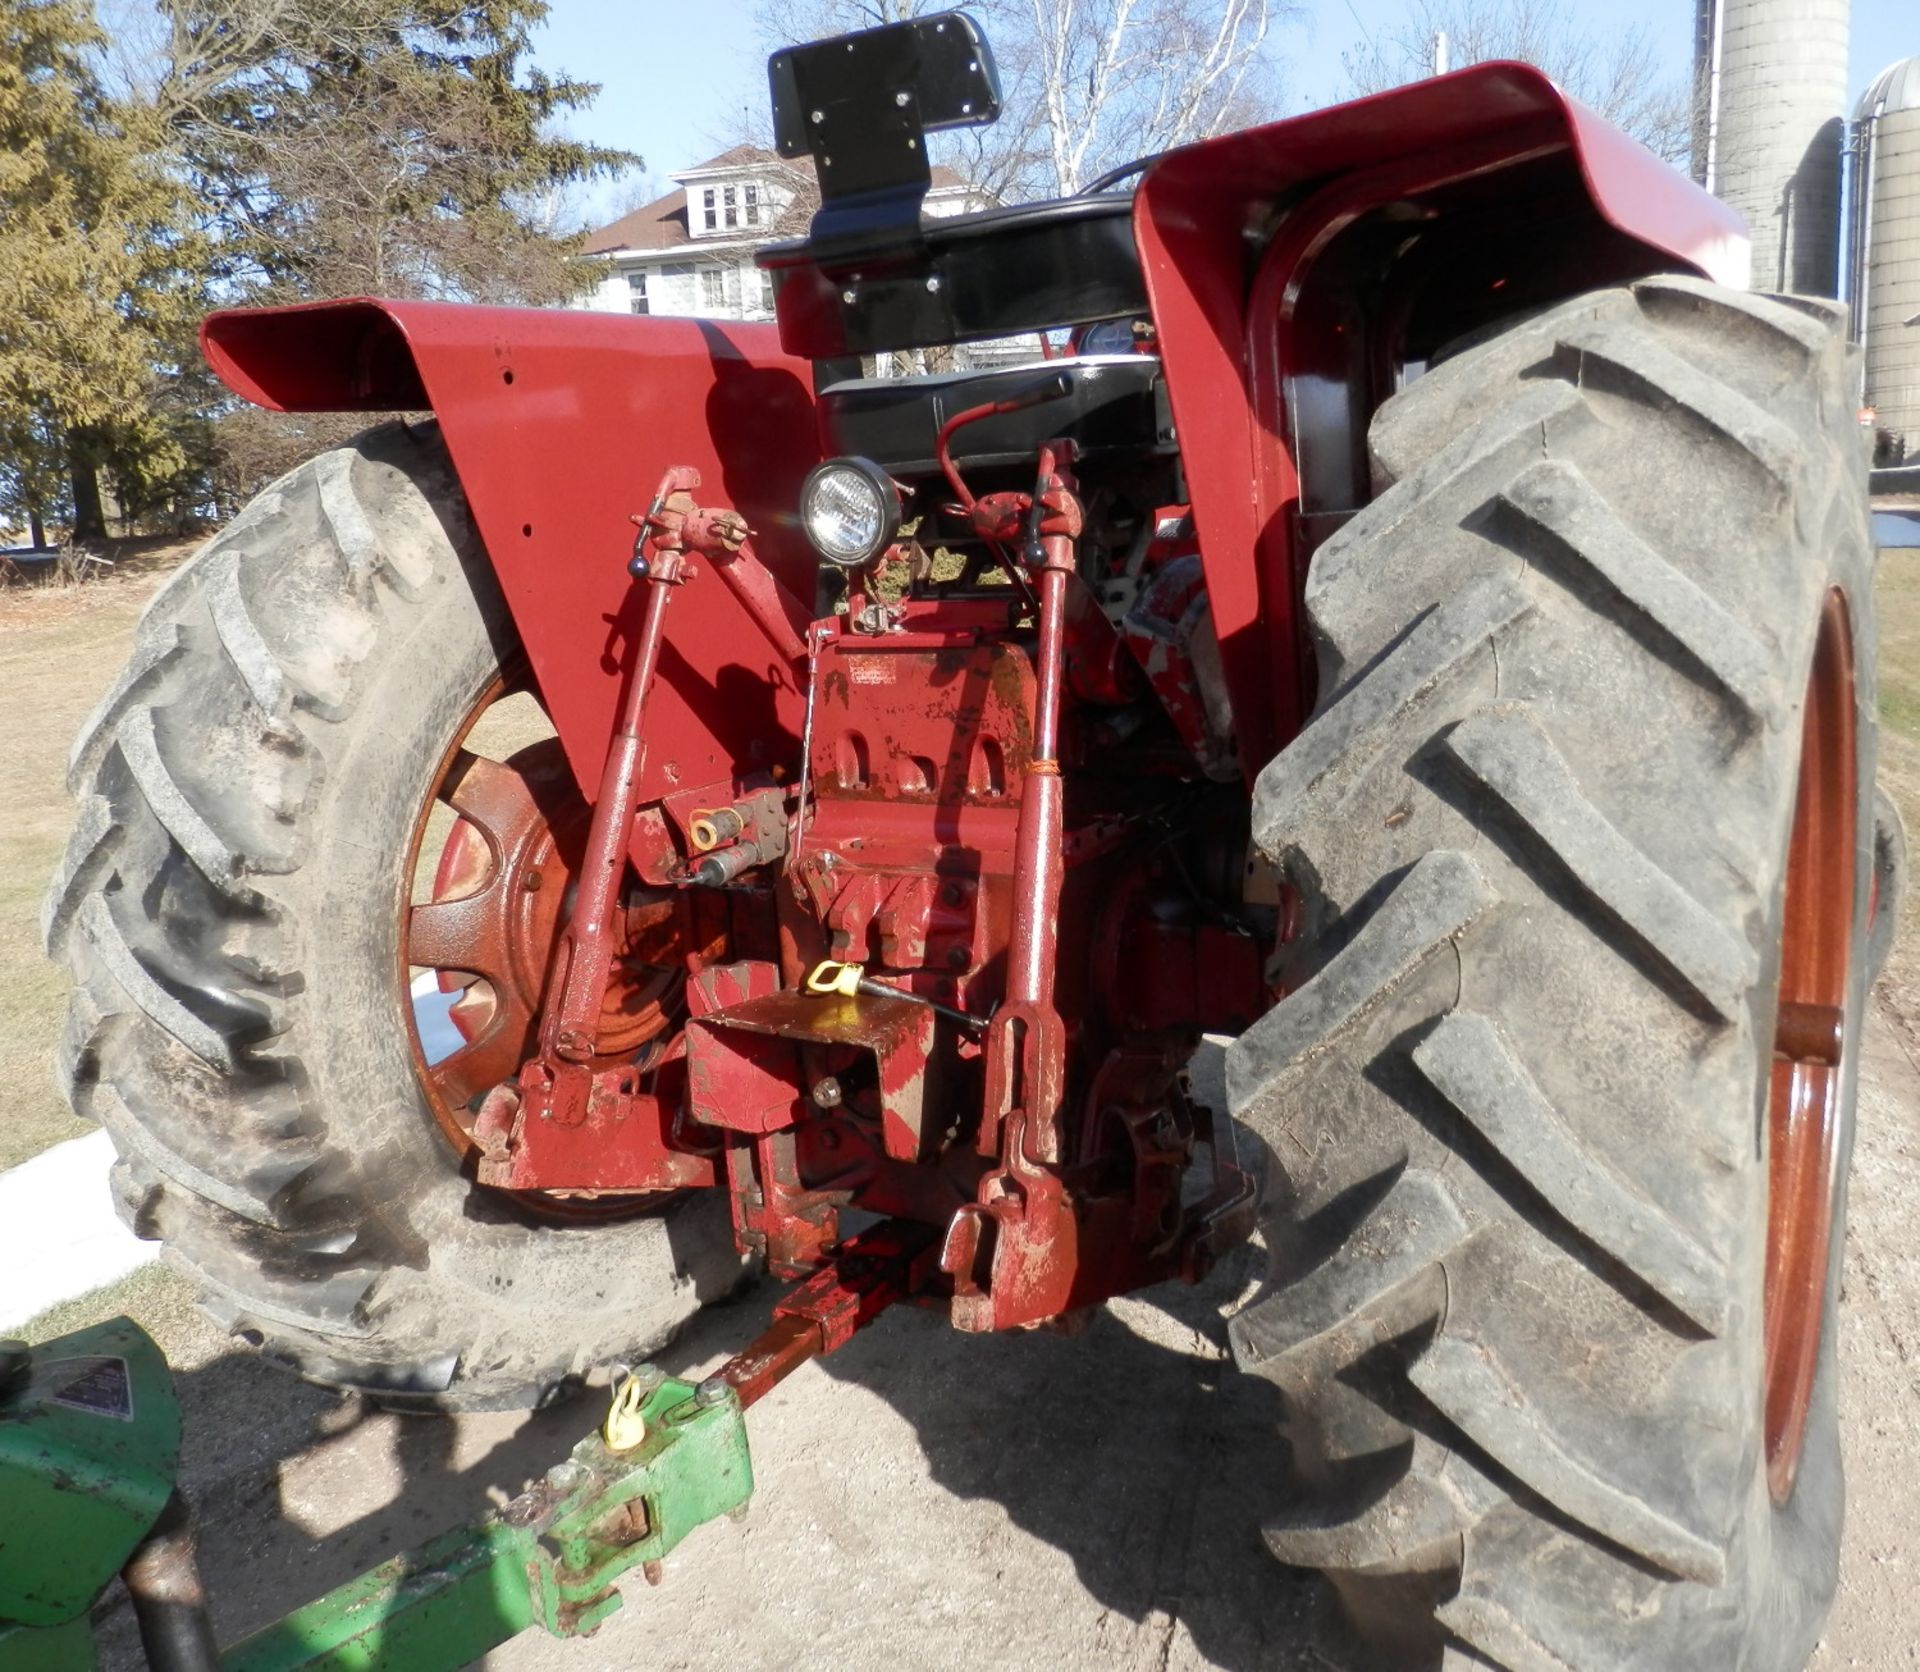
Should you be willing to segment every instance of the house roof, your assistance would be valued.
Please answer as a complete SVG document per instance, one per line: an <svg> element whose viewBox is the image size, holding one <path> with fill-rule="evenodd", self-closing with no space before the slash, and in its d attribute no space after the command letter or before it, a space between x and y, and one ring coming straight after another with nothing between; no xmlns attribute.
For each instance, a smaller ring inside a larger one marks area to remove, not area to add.
<svg viewBox="0 0 1920 1672"><path fill-rule="evenodd" d="M787 168L792 166L775 153L750 143L742 143L685 170L676 172L669 177L679 180L706 173L749 167L768 168Z"/></svg>
<svg viewBox="0 0 1920 1672"><path fill-rule="evenodd" d="M594 254L625 250L645 250L666 248L689 241L686 190L678 189L625 215L588 235L584 248L587 253Z"/></svg>
<svg viewBox="0 0 1920 1672"><path fill-rule="evenodd" d="M588 234L584 249L589 254L669 249L692 242L688 218L687 188L683 185ZM737 145L675 176L682 180L738 168L777 169L799 175L799 169L770 151L750 144ZM933 191L966 190L968 181L947 165L934 165L930 171ZM811 179L795 179L801 189L793 208L803 208L809 216L816 200ZM788 224L794 217L791 210L767 230L773 237L800 233L802 226Z"/></svg>

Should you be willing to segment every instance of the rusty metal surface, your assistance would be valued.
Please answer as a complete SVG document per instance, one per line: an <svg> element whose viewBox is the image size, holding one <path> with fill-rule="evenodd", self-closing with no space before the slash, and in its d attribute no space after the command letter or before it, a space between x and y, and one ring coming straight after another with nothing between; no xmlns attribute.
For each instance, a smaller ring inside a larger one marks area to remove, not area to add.
<svg viewBox="0 0 1920 1672"><path fill-rule="evenodd" d="M1849 1013L1865 892L1859 865L1863 788L1870 822L1872 788L1859 780L1853 643L1847 601L1837 588L1825 598L1803 713L1801 756L1787 866L1779 962L1780 980L1768 1113L1769 1194L1764 1276L1764 1396L1767 1478L1775 1504L1785 1503L1792 1494L1807 1428L1824 1327L1836 1210L1845 1182L1840 1170L1846 1099L1842 1058L1848 1033L1860 1025Z"/></svg>
<svg viewBox="0 0 1920 1672"><path fill-rule="evenodd" d="M1250 1016L1264 995L1257 946L1192 873L1238 872L1245 816L1216 830L1195 803L1218 745L1186 632L1173 656L1141 657L1081 576L1086 521L1070 443L1040 447L1028 491L961 496L1018 585L878 598L855 576L845 611L800 633L795 591L752 550L747 516L700 500L701 465L673 465L659 480L601 659L624 679L588 811L573 741L504 765L450 755L443 797L459 816L431 899L411 914L407 958L469 985L453 1011L467 1046L425 1072L448 1134L476 1149L480 1183L594 1209L668 1190L724 1188L738 1245L782 1275L804 1276L838 1257L847 1210L911 1221L948 1251L933 1287L965 1328L1014 1327L1065 1316L1126 1288L1200 1269L1231 1216L1189 1214L1187 1180L1207 1149L1204 1117L1184 1100L1176 1069L1210 1019ZM716 585L715 570L745 610L742 626L807 685L807 741L719 754L655 777L656 749L675 746L671 670L700 624L682 614ZM1156 540L1138 590L1190 628L1197 559ZM850 996L801 993L802 977L823 958L867 966ZM1166 712L1132 772L1125 742L1157 694Z"/></svg>
<svg viewBox="0 0 1920 1672"><path fill-rule="evenodd" d="M736 1390L742 1407L750 1407L808 1359L837 1351L889 1307L920 1293L930 1276L935 1240L928 1227L888 1221L848 1239L827 1264L775 1304L773 1321L760 1337L732 1357L716 1374Z"/></svg>
<svg viewBox="0 0 1920 1672"><path fill-rule="evenodd" d="M514 1075L538 1041L538 1023L559 941L562 915L586 836L588 809L576 790L557 742L549 740L519 751L504 763L457 751L434 794L458 816L437 861L431 898L408 912L402 957L408 965L440 971L443 990L460 992L448 1014L465 1042L459 1050L420 1070L436 1117L455 1145L470 1149L475 1100ZM657 891L630 891L610 914L615 950L595 1032L596 1057L627 1060L674 1024L686 955L699 941L692 899Z"/></svg>

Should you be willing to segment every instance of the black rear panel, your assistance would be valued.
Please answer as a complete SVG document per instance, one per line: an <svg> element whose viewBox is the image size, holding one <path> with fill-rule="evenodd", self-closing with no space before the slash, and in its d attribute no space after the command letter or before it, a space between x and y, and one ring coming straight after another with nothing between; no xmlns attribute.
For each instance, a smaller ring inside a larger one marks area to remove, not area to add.
<svg viewBox="0 0 1920 1672"><path fill-rule="evenodd" d="M971 407L1010 399L1052 379L1064 381L1063 394L968 425L955 434L954 457L970 465L1033 464L1038 446L1055 437L1071 438L1079 444L1083 459L1176 451L1160 362L1156 356L1130 354L1057 360L999 369L893 379L859 379L830 386L818 397L823 449L828 456L853 454L869 458L901 478L934 473L936 433L948 418Z"/></svg>
<svg viewBox="0 0 1920 1672"><path fill-rule="evenodd" d="M774 276L781 340L788 353L819 360L1057 329L1146 311L1145 289L1131 227L1131 197L1122 193L1019 206L963 216L922 218L920 243L907 258L874 252L870 261L836 278L808 242L770 246L755 259Z"/></svg>

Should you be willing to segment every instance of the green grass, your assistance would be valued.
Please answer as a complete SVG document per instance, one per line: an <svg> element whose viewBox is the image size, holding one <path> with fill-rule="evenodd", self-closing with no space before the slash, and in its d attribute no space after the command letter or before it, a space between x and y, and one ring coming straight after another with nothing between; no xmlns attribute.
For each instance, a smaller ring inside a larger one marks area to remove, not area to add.
<svg viewBox="0 0 1920 1672"><path fill-rule="evenodd" d="M54 1144L91 1130L68 1110L53 1082L53 1059L66 1011L67 982L41 951L38 918L42 899L62 852L73 816L64 776L72 740L126 662L137 617L160 582L195 546L194 540L122 542L124 564L109 577L76 587L0 587L0 694L5 700L5 744L0 749L0 1085L7 1089L0 1111L0 1171L11 1167Z"/></svg>
<svg viewBox="0 0 1920 1672"><path fill-rule="evenodd" d="M1916 744L1920 744L1920 550L1889 549L1881 556L1877 588L1880 615L1880 711L1883 727Z"/></svg>
<svg viewBox="0 0 1920 1672"><path fill-rule="evenodd" d="M218 1333L195 1308L193 1283L157 1261L121 1280L48 1309L11 1334L34 1345L124 1314L138 1321L176 1364L209 1344L218 1345Z"/></svg>
<svg viewBox="0 0 1920 1672"><path fill-rule="evenodd" d="M64 786L65 759L71 740L126 658L132 625L152 583L116 580L74 593L8 599L0 623L0 688L17 707L0 765L0 892L0 1084L8 1087L4 1117L0 1117L0 1170L89 1128L70 1113L54 1086L52 1063L66 1008L67 980L41 953L38 917L41 901L62 851L72 810Z"/></svg>

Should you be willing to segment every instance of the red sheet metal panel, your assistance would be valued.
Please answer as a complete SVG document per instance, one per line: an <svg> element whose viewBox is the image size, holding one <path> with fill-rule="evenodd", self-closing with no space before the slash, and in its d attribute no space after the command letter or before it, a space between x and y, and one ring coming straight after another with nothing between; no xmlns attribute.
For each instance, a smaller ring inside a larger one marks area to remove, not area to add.
<svg viewBox="0 0 1920 1672"><path fill-rule="evenodd" d="M798 598L812 598L815 560L792 516L803 477L819 456L810 364L782 354L771 326L365 299L214 314L202 325L202 346L216 374L242 397L276 410L435 411L576 779L590 798L599 780L626 656L643 601L625 573L635 531L630 524L669 465L691 465L703 474L702 503L744 511L760 556ZM705 573L678 591L649 716L642 801L798 758L803 699L797 680L717 575Z"/></svg>
<svg viewBox="0 0 1920 1672"><path fill-rule="evenodd" d="M1590 236L1560 242L1551 258L1563 272L1529 276L1569 294L1637 272L1689 270L1739 284L1747 271L1744 226L1733 212L1574 101L1529 65L1496 62L1169 153L1147 172L1136 198L1134 223L1162 351L1246 770L1253 775L1302 723L1310 684L1297 610L1301 571L1292 522L1300 501L1291 381L1309 373L1334 391L1326 406L1350 422L1330 344L1293 336L1292 325L1315 281L1314 265L1343 228L1386 203L1404 204L1409 233L1422 225L1418 195L1530 164L1528 201L1516 201L1499 235L1524 267L1543 201L1590 220Z"/></svg>

